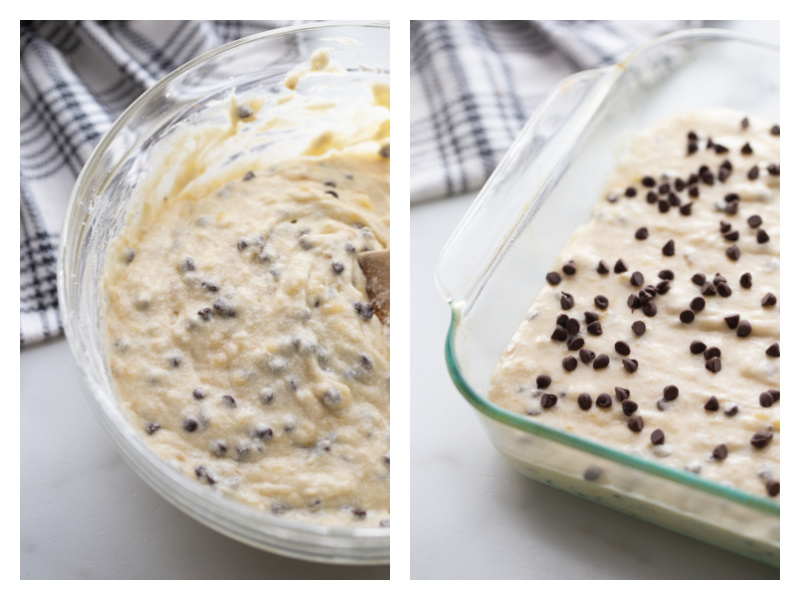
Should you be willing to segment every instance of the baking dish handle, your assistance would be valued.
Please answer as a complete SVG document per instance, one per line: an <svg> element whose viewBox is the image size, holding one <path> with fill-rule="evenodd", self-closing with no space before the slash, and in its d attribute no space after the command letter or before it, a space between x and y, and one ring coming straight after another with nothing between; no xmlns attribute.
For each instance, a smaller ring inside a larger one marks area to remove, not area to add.
<svg viewBox="0 0 800 600"><path fill-rule="evenodd" d="M551 95L538 107L477 197L440 253L436 267L437 288L454 310L459 306L464 310L469 306L501 257L504 249L532 214L531 208L547 189L548 185L568 161L571 150L606 97L610 88L622 69L621 65L613 65L605 68L581 72L562 81Z"/></svg>

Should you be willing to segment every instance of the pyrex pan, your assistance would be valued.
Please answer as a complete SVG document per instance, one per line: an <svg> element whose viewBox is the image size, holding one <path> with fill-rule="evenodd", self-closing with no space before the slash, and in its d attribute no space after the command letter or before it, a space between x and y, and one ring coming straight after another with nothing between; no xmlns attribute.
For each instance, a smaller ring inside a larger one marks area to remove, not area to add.
<svg viewBox="0 0 800 600"><path fill-rule="evenodd" d="M321 562L349 564L384 564L389 562L389 529L332 527L301 522L259 511L227 498L171 468L147 446L122 413L110 373L106 344L104 340L102 274L107 245L119 232L134 201L134 192L149 170L148 160L184 126L215 118L220 106L230 106L229 95L278 94L287 73L307 62L316 48L331 48L332 56L347 70L347 77L389 77L389 24L329 22L278 29L239 40L204 55L173 72L141 96L120 117L101 140L80 175L71 196L59 249L58 281L59 301L71 350L80 369L94 413L128 464L165 499L198 521L226 535L256 547L292 557Z"/></svg>
<svg viewBox="0 0 800 600"><path fill-rule="evenodd" d="M476 411L493 444L514 467L529 477L640 518L775 566L780 564L779 503L706 480L691 472L672 469L548 426L496 406L486 400L490 378L500 356L575 228L587 221L608 176L635 136L661 119L686 110L710 107L729 107L779 122L779 48L727 31L698 29L669 34L643 46L620 64L579 73L563 81L533 115L442 250L436 269L437 285L453 311L446 343L446 363L456 386Z"/></svg>

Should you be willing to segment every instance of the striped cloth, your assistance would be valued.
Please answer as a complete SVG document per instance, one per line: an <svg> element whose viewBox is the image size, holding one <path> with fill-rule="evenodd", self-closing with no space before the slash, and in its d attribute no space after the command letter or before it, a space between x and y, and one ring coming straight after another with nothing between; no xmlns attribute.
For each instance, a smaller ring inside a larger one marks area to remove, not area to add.
<svg viewBox="0 0 800 600"><path fill-rule="evenodd" d="M562 79L575 72L618 62L646 41L664 33L700 24L692 21L411 21L411 202L417 202L461 194L479 188L490 175L535 108Z"/></svg>
<svg viewBox="0 0 800 600"><path fill-rule="evenodd" d="M56 284L56 267L58 238L69 196L79 172L102 135L127 106L146 90L166 75L191 59L231 41L266 30L291 24L287 21L164 21L151 22L94 21L21 21L21 55L20 170L21 193L20 272L20 347L61 335L63 326L58 307Z"/></svg>

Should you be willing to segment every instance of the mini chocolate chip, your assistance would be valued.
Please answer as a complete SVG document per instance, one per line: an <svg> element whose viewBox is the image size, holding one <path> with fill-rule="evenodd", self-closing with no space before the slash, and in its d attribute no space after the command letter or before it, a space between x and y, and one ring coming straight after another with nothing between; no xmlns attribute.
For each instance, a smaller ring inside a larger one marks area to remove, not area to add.
<svg viewBox="0 0 800 600"><path fill-rule="evenodd" d="M745 337L749 336L752 331L752 327L747 320L742 320L739 324L736 331L738 337Z"/></svg>
<svg viewBox="0 0 800 600"><path fill-rule="evenodd" d="M624 272L628 270L628 268L625 262L620 258L615 264L614 268L614 272L618 274Z"/></svg>
<svg viewBox="0 0 800 600"><path fill-rule="evenodd" d="M274 434L272 428L265 426L260 426L255 429L254 434L256 438L264 440L272 439Z"/></svg>
<svg viewBox="0 0 800 600"><path fill-rule="evenodd" d="M761 217L760 216L756 214L749 217L747 220L748 225L752 228L757 228L761 226L762 222L763 222Z"/></svg>
<svg viewBox="0 0 800 600"><path fill-rule="evenodd" d="M724 319L729 329L736 329L739 323L740 317L738 314L735 314L724 317Z"/></svg>
<svg viewBox="0 0 800 600"><path fill-rule="evenodd" d="M716 273L713 279L713 283L715 286L719 286L719 284L727 282L727 279L719 273Z"/></svg>
<svg viewBox="0 0 800 600"><path fill-rule="evenodd" d="M706 281L706 277L704 274L700 273L696 273L692 278L692 282L699 286L705 285Z"/></svg>
<svg viewBox="0 0 800 600"><path fill-rule="evenodd" d="M550 376L545 374L537 376L536 383L538 389L545 389L551 384L552 380Z"/></svg>
<svg viewBox="0 0 800 600"><path fill-rule="evenodd" d="M556 395L549 393L545 393L541 395L540 403L542 408L547 409L553 407L557 402L558 398Z"/></svg>
<svg viewBox="0 0 800 600"><path fill-rule="evenodd" d="M710 171L706 171L700 176L700 180L704 183L708 185L713 185L715 180L713 173Z"/></svg>
<svg viewBox="0 0 800 600"><path fill-rule="evenodd" d="M729 152L728 148L720 144L716 143L714 146L714 150L716 154L723 154Z"/></svg>
<svg viewBox="0 0 800 600"><path fill-rule="evenodd" d="M734 230L733 230L723 234L724 238L729 241L738 241L739 237L739 232Z"/></svg>
<svg viewBox="0 0 800 600"><path fill-rule="evenodd" d="M759 397L759 402L761 406L767 408L773 405L775 401L772 395L767 391L761 393Z"/></svg>
<svg viewBox="0 0 800 600"><path fill-rule="evenodd" d="M635 238L639 240L643 240L647 239L648 235L648 231L646 227L640 227L635 233Z"/></svg>
<svg viewBox="0 0 800 600"><path fill-rule="evenodd" d="M594 303L597 308L604 310L609 306L609 299L602 295L599 295L594 298Z"/></svg>
<svg viewBox="0 0 800 600"><path fill-rule="evenodd" d="M570 317L566 314L561 314L557 317L556 322L556 324L566 328L567 323Z"/></svg>
<svg viewBox="0 0 800 600"><path fill-rule="evenodd" d="M599 316L596 312L590 311L585 311L584 314L586 323L589 324L599 320Z"/></svg>
<svg viewBox="0 0 800 600"><path fill-rule="evenodd" d="M624 356L628 356L631 351L630 346L627 342L623 341L617 341L615 344L615 350L620 354Z"/></svg>
<svg viewBox="0 0 800 600"><path fill-rule="evenodd" d="M768 389L769 393L773 396L773 398L776 402L780 400L780 391L775 389Z"/></svg>
<svg viewBox="0 0 800 600"><path fill-rule="evenodd" d="M664 199L659 199L658 202L658 208L660 213L665 213L669 212L670 205L668 201Z"/></svg>
<svg viewBox="0 0 800 600"><path fill-rule="evenodd" d="M670 239L664 246L662 249L662 253L666 256L673 256L675 252L675 245L674 240Z"/></svg>
<svg viewBox="0 0 800 600"><path fill-rule="evenodd" d="M562 365L565 370L569 372L573 371L577 368L578 364L577 359L573 356L567 356L562 361Z"/></svg>
<svg viewBox="0 0 800 600"><path fill-rule="evenodd" d="M568 332L563 326L557 325L551 336L551 339L559 341L566 341L568 337Z"/></svg>
<svg viewBox="0 0 800 600"><path fill-rule="evenodd" d="M767 446L771 441L773 437L772 432L765 430L761 430L763 431L756 432L751 438L750 442L754 447L759 448L763 448Z"/></svg>
<svg viewBox="0 0 800 600"><path fill-rule="evenodd" d="M723 282L718 285L716 289L717 293L722 297L728 297L732 294L732 290L728 284Z"/></svg>
<svg viewBox="0 0 800 600"><path fill-rule="evenodd" d="M546 281L552 285L556 285L561 282L561 275L556 272L549 272L546 276Z"/></svg>
<svg viewBox="0 0 800 600"><path fill-rule="evenodd" d="M180 264L180 270L184 272L196 271L196 262L190 257L186 257Z"/></svg>
<svg viewBox="0 0 800 600"><path fill-rule="evenodd" d="M199 425L198 421L193 417L187 417L182 424L183 429L188 432L192 432L196 431Z"/></svg>
<svg viewBox="0 0 800 600"><path fill-rule="evenodd" d="M780 134L780 129L779 125L775 125L771 128L770 132L772 135L779 136Z"/></svg>
<svg viewBox="0 0 800 600"><path fill-rule="evenodd" d="M212 309L207 307L203 309L202 309L197 313L202 319L207 321L211 318L212 314Z"/></svg>
<svg viewBox="0 0 800 600"><path fill-rule="evenodd" d="M695 355L702 353L706 350L706 344L700 341L696 340L690 343L690 352Z"/></svg>
<svg viewBox="0 0 800 600"><path fill-rule="evenodd" d="M689 177L687 183L690 185L695 184L699 181L699 177L696 173L692 173Z"/></svg>
<svg viewBox="0 0 800 600"><path fill-rule="evenodd" d="M581 393L578 397L578 404L581 409L585 411L590 410L593 402L591 396L587 393Z"/></svg>
<svg viewBox="0 0 800 600"><path fill-rule="evenodd" d="M612 399L610 395L606 393L602 393L597 396L596 402L597 406L601 408L608 408L612 406Z"/></svg>
<svg viewBox="0 0 800 600"><path fill-rule="evenodd" d="M722 460L726 458L728 454L728 450L725 444L719 444L713 449L712 454L713 458L720 460Z"/></svg>
<svg viewBox="0 0 800 600"><path fill-rule="evenodd" d="M215 456L220 457L224 456L227 452L228 448L224 441L220 440L214 441L211 447L211 451Z"/></svg>
<svg viewBox="0 0 800 600"><path fill-rule="evenodd" d="M686 186L686 183L679 177L675 179L674 183L674 187L676 191L680 192L684 190Z"/></svg>
<svg viewBox="0 0 800 600"><path fill-rule="evenodd" d="M331 263L331 265L332 269L335 274L339 274L343 272L345 268L344 264L338 261L335 261Z"/></svg>
<svg viewBox="0 0 800 600"><path fill-rule="evenodd" d="M658 196L656 192L652 190L651 190L647 192L646 197L646 201L650 204L656 203L658 200Z"/></svg>
<svg viewBox="0 0 800 600"><path fill-rule="evenodd" d="M609 364L610 360L608 355L601 353L593 360L592 367L595 369L599 369L606 368Z"/></svg>
<svg viewBox="0 0 800 600"><path fill-rule="evenodd" d="M692 209L693 203L689 202L680 206L680 207L679 211L681 215L686 216L690 216L692 212Z"/></svg>
<svg viewBox="0 0 800 600"><path fill-rule="evenodd" d="M766 355L772 357L780 357L780 352L779 343L775 342L769 346L766 350Z"/></svg>
<svg viewBox="0 0 800 600"><path fill-rule="evenodd" d="M237 405L235 400L232 396L228 395L223 395L222 398L223 403L227 406L231 408L235 408Z"/></svg>
<svg viewBox="0 0 800 600"><path fill-rule="evenodd" d="M599 274L605 274L609 273L609 269L610 270L608 265L604 260L600 260L596 269Z"/></svg>
<svg viewBox="0 0 800 600"><path fill-rule="evenodd" d="M779 176L780 174L780 168L779 164L778 164L773 163L768 165L767 170L770 175Z"/></svg>
<svg viewBox="0 0 800 600"><path fill-rule="evenodd" d="M236 311L235 307L223 298L218 298L212 305L216 313L228 317L236 317Z"/></svg>
<svg viewBox="0 0 800 600"><path fill-rule="evenodd" d="M636 191L635 187L631 186L630 186L626 188L625 192L625 196L628 197L632 197L636 196L637 191Z"/></svg>
<svg viewBox="0 0 800 600"><path fill-rule="evenodd" d="M644 424L643 420L641 416L636 416L629 419L627 425L630 430L634 432L640 432L644 429Z"/></svg>
<svg viewBox="0 0 800 600"><path fill-rule="evenodd" d="M706 362L705 367L708 370L714 373L720 372L722 366L721 361L719 357L714 357Z"/></svg>
<svg viewBox="0 0 800 600"><path fill-rule="evenodd" d="M750 289L752 286L752 275L748 272L743 274L740 278L740 286L746 289Z"/></svg>
<svg viewBox="0 0 800 600"><path fill-rule="evenodd" d="M660 429L655 429L651 434L650 438L653 445L663 445L665 441L665 436L664 432Z"/></svg>
<svg viewBox="0 0 800 600"><path fill-rule="evenodd" d="M630 397L630 390L616 385L615 389L615 393L616 397L620 402Z"/></svg>
<svg viewBox="0 0 800 600"><path fill-rule="evenodd" d="M699 197L699 188L695 185L691 185L688 190L688 193L690 197L695 198Z"/></svg>
<svg viewBox="0 0 800 600"><path fill-rule="evenodd" d="M374 305L370 302L355 302L354 307L355 311L365 320L370 320L374 315Z"/></svg>
<svg viewBox="0 0 800 600"><path fill-rule="evenodd" d="M696 297L691 301L690 306L693 311L698 312L702 311L706 307L706 303L703 297Z"/></svg>
<svg viewBox="0 0 800 600"><path fill-rule="evenodd" d="M726 204L724 209L726 213L732 215L737 214L738 210L738 205L739 205L738 201L734 201L727 204Z"/></svg>
<svg viewBox="0 0 800 600"><path fill-rule="evenodd" d="M658 276L660 279L665 280L672 281L674 278L674 272L668 269L664 269L664 270L659 271Z"/></svg>
<svg viewBox="0 0 800 600"><path fill-rule="evenodd" d="M749 155L753 153L753 151L751 146L748 141L741 148L741 154L745 155Z"/></svg>
<svg viewBox="0 0 800 600"><path fill-rule="evenodd" d="M666 194L670 191L671 185L667 182L663 182L658 186L658 190L660 194Z"/></svg>
<svg viewBox="0 0 800 600"><path fill-rule="evenodd" d="M580 329L580 325L578 320L573 318L569 318L566 323L565 327L569 335L576 335Z"/></svg>
<svg viewBox="0 0 800 600"><path fill-rule="evenodd" d="M777 302L777 298L772 292L768 292L761 300L761 305L764 307L775 306Z"/></svg>
<svg viewBox="0 0 800 600"><path fill-rule="evenodd" d="M674 193L670 192L668 196L668 201L671 206L680 206L680 198Z"/></svg>
<svg viewBox="0 0 800 600"><path fill-rule="evenodd" d="M657 184L654 178L650 176L644 176L641 180L642 185L646 187L653 187Z"/></svg>
<svg viewBox="0 0 800 600"><path fill-rule="evenodd" d="M644 277L642 273L636 270L631 276L630 281L632 285L638 287L644 284Z"/></svg>
<svg viewBox="0 0 800 600"><path fill-rule="evenodd" d="M633 310L641 306L641 302L639 298L636 294L630 294L627 300L627 306Z"/></svg>
<svg viewBox="0 0 800 600"><path fill-rule="evenodd" d="M582 337L578 336L568 340L567 346L570 351L577 351L581 349L585 343Z"/></svg>
<svg viewBox="0 0 800 600"><path fill-rule="evenodd" d="M579 352L580 359L585 365L593 361L595 357L595 353L591 350L586 348L582 348Z"/></svg>
<svg viewBox="0 0 800 600"><path fill-rule="evenodd" d="M654 317L657 313L657 308L655 303L651 301L647 301L642 308L644 314L649 317Z"/></svg>
<svg viewBox="0 0 800 600"><path fill-rule="evenodd" d="M689 324L693 322L695 318L694 312L688 309L681 312L679 316L681 322L685 324Z"/></svg>
<svg viewBox="0 0 800 600"><path fill-rule="evenodd" d="M626 399L622 401L622 409L623 413L627 416L633 415L638 409L638 404L631 400Z"/></svg>
<svg viewBox="0 0 800 600"><path fill-rule="evenodd" d="M679 389L674 385L669 385L664 388L663 393L665 399L669 401L675 400L679 394Z"/></svg>
<svg viewBox="0 0 800 600"><path fill-rule="evenodd" d="M780 484L778 480L773 479L769 479L765 485L766 490L769 496L774 497L780 494Z"/></svg>
<svg viewBox="0 0 800 600"><path fill-rule="evenodd" d="M739 413L739 409L738 405L734 405L724 411L724 414L729 417L732 417Z"/></svg>
<svg viewBox="0 0 800 600"><path fill-rule="evenodd" d="M636 335L640 336L644 334L646 330L646 324L642 321L636 321L631 325L632 329Z"/></svg>
<svg viewBox="0 0 800 600"><path fill-rule="evenodd" d="M572 295L568 293L562 291L561 293L560 304L563 310L567 310L571 309L574 305L574 299Z"/></svg>
<svg viewBox="0 0 800 600"><path fill-rule="evenodd" d="M145 432L146 430L147 434L152 435L161 428L161 425L157 423L153 422L148 422L145 427Z"/></svg>
<svg viewBox="0 0 800 600"><path fill-rule="evenodd" d="M770 237L767 232L763 229L759 229L757 232L756 239L759 244L763 244L769 241Z"/></svg>
<svg viewBox="0 0 800 600"><path fill-rule="evenodd" d="M627 358L623 358L622 361L624 368L630 373L635 372L638 368L638 361L635 359Z"/></svg>
<svg viewBox="0 0 800 600"><path fill-rule="evenodd" d="M597 336L602 335L602 327L600 321L592 321L587 327L587 332L592 335Z"/></svg>
<svg viewBox="0 0 800 600"><path fill-rule="evenodd" d="M567 275L573 275L575 274L577 270L576 268L573 260L571 260L562 266L562 271Z"/></svg>
<svg viewBox="0 0 800 600"><path fill-rule="evenodd" d="M205 389L201 387L196 387L192 392L193 397L198 400L205 398L206 394L206 393Z"/></svg>
<svg viewBox="0 0 800 600"><path fill-rule="evenodd" d="M739 248L735 244L726 249L726 254L730 259L735 261L739 259L741 254Z"/></svg>
<svg viewBox="0 0 800 600"><path fill-rule="evenodd" d="M721 357L721 351L718 347L712 346L704 351L704 358L708 360L714 357Z"/></svg>
<svg viewBox="0 0 800 600"><path fill-rule="evenodd" d="M748 179L752 180L756 180L759 176L759 168L756 164L748 171L747 175Z"/></svg>
<svg viewBox="0 0 800 600"><path fill-rule="evenodd" d="M716 412L719 408L719 402L716 396L712 395L704 405L704 409L711 412Z"/></svg>

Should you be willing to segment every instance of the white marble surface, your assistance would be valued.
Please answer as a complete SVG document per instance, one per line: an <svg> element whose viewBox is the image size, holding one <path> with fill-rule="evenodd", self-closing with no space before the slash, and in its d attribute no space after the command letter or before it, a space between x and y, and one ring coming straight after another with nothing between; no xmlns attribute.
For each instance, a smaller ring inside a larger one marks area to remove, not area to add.
<svg viewBox="0 0 800 600"><path fill-rule="evenodd" d="M625 515L529 479L514 471L491 445L473 409L456 389L445 368L444 343L449 321L449 309L434 287L433 272L438 253L474 198L474 194L411 208L411 271L412 275L411 388L412 397L411 438L411 578L419 579L778 579L778 570ZM778 25L774 22L717 23L778 43Z"/></svg>
<svg viewBox="0 0 800 600"><path fill-rule="evenodd" d="M124 462L94 417L80 387L80 375L64 339L23 350L20 359L21 416L20 579L314 579L389 578L389 567L347 567L323 565L286 558L251 548L212 531L171 506L147 486Z"/></svg>

